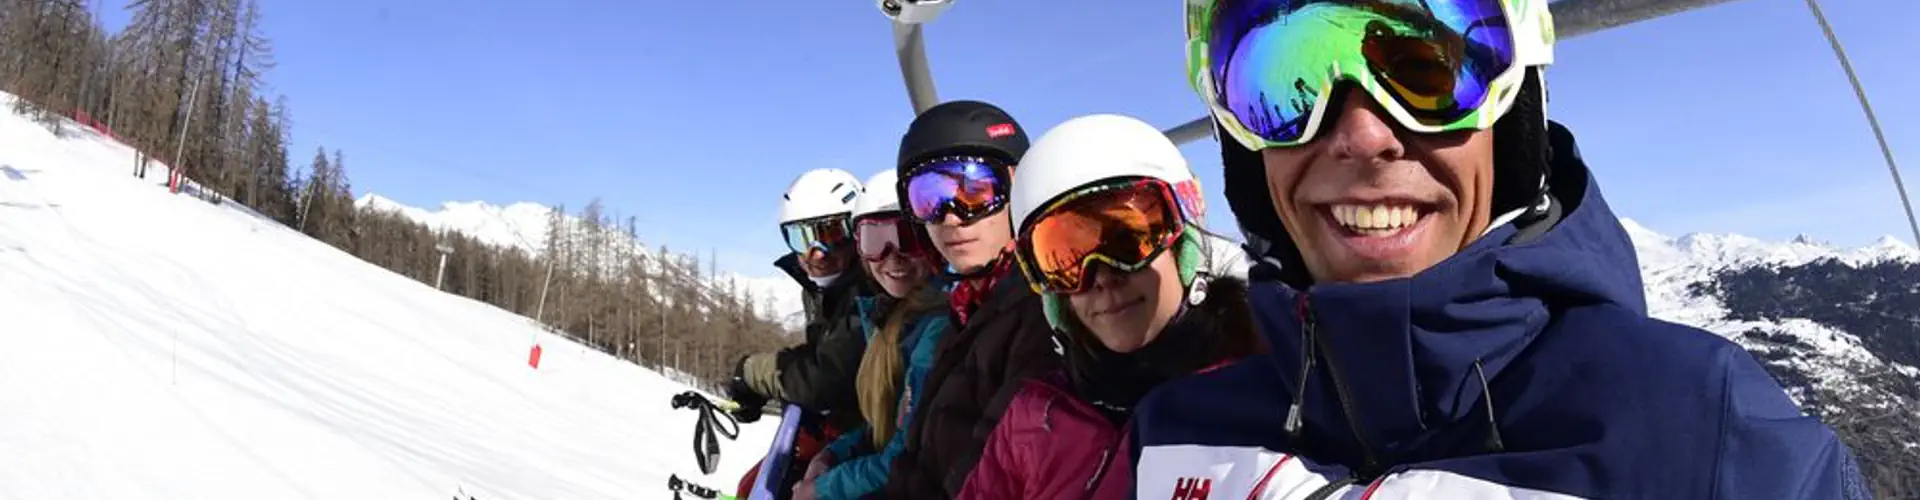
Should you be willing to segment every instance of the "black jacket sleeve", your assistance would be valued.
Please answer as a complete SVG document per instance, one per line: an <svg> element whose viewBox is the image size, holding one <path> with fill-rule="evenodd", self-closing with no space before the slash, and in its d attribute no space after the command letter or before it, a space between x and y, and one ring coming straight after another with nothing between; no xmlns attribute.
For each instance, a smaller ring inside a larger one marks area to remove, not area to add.
<svg viewBox="0 0 1920 500"><path fill-rule="evenodd" d="M984 450L984 445L1000 422L1005 411L1025 380L1063 366L1052 339L1052 329L1045 320L1038 296L1029 297L1014 313L1017 317L1010 326L1013 330L999 359L1003 360L1002 373L998 374L1000 386L981 414L972 431L973 442L982 444L966 451L963 459L957 463L962 465L949 472L943 482L949 498L957 497L973 468L979 461Z"/></svg>
<svg viewBox="0 0 1920 500"><path fill-rule="evenodd" d="M855 396L854 381L866 344L860 320L851 300L845 300L826 310L806 326L806 337L811 341L780 351L776 360L781 388L779 398L816 412L824 412L851 407Z"/></svg>

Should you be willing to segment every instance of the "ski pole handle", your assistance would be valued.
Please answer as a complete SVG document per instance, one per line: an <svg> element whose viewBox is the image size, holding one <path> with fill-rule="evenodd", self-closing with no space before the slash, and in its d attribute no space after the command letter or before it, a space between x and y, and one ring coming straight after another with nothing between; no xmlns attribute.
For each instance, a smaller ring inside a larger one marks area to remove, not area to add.
<svg viewBox="0 0 1920 500"><path fill-rule="evenodd" d="M722 398L711 398L691 390L673 396L671 404L674 409L689 408L698 408L702 403L720 410L730 412L738 410L741 406L739 403Z"/></svg>

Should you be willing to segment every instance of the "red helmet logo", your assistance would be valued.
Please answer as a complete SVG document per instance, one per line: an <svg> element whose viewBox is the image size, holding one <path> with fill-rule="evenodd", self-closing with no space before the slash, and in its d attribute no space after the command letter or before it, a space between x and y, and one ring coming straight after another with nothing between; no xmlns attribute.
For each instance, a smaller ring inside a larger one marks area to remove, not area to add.
<svg viewBox="0 0 1920 500"><path fill-rule="evenodd" d="M987 135L991 139L996 139L1012 135L1016 132L1015 126L1010 123L1002 123L991 125L986 128Z"/></svg>

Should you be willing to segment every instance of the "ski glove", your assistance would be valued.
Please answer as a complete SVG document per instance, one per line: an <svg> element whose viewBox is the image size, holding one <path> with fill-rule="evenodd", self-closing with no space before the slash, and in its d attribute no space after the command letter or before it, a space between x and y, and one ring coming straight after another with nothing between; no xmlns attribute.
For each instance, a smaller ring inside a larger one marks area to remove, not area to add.
<svg viewBox="0 0 1920 500"><path fill-rule="evenodd" d="M753 383L758 378L753 371L774 372L771 361L774 357L770 354L764 353L741 357L727 386L728 397L740 406L734 413L735 420L745 423L751 423L758 420L770 399L768 390L760 389L766 385ZM777 380L777 376L766 374L765 379ZM757 357L765 361L756 361Z"/></svg>
<svg viewBox="0 0 1920 500"><path fill-rule="evenodd" d="M739 368L738 373L751 391L766 399L775 399L788 400L787 394L782 389L780 367L778 363L779 353L773 352L767 352L747 356L742 359Z"/></svg>

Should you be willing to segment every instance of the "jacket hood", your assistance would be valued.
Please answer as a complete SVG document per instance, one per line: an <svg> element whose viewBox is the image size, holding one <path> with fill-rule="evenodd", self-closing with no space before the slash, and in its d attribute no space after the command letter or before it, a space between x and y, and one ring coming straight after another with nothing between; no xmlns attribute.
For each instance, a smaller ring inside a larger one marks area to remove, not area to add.
<svg viewBox="0 0 1920 500"><path fill-rule="evenodd" d="M890 295L882 292L855 298L856 309L863 327L863 337L870 341L898 300Z"/></svg>
<svg viewBox="0 0 1920 500"><path fill-rule="evenodd" d="M816 291L818 287L808 276L800 264L798 254L790 252L775 260L773 264L802 286L803 290L810 292Z"/></svg>
<svg viewBox="0 0 1920 500"><path fill-rule="evenodd" d="M1415 458L1411 450L1433 450L1431 441L1458 428L1472 411L1496 407L1499 401L1483 401L1484 390L1540 333L1559 309L1611 303L1644 316L1646 309L1637 259L1627 233L1610 210L1575 148L1571 134L1560 128L1552 134L1551 193L1556 215L1522 228L1509 223L1490 232L1459 253L1412 277L1365 284L1317 284L1301 290L1272 278L1253 284L1250 294L1255 315L1288 392L1304 420L1296 437L1300 446L1368 465ZM1484 429L1488 415L1481 412L1472 425Z"/></svg>
<svg viewBox="0 0 1920 500"><path fill-rule="evenodd" d="M1171 378L1195 372L1211 365L1250 354L1258 350L1259 340L1248 308L1247 283L1239 278L1225 277L1207 283L1206 298L1201 304L1187 309L1148 344L1131 353L1117 353L1108 349L1082 327L1072 325L1069 332L1056 334L1065 339L1062 346L1069 386L1078 395L1117 421L1124 420L1138 400L1154 387Z"/></svg>
<svg viewBox="0 0 1920 500"><path fill-rule="evenodd" d="M793 279L808 293L821 293L829 291L846 290L855 285L866 285L867 278L864 266L857 259L850 263L840 277L824 289L814 282L806 273L800 263L798 254L789 252L772 263Z"/></svg>

